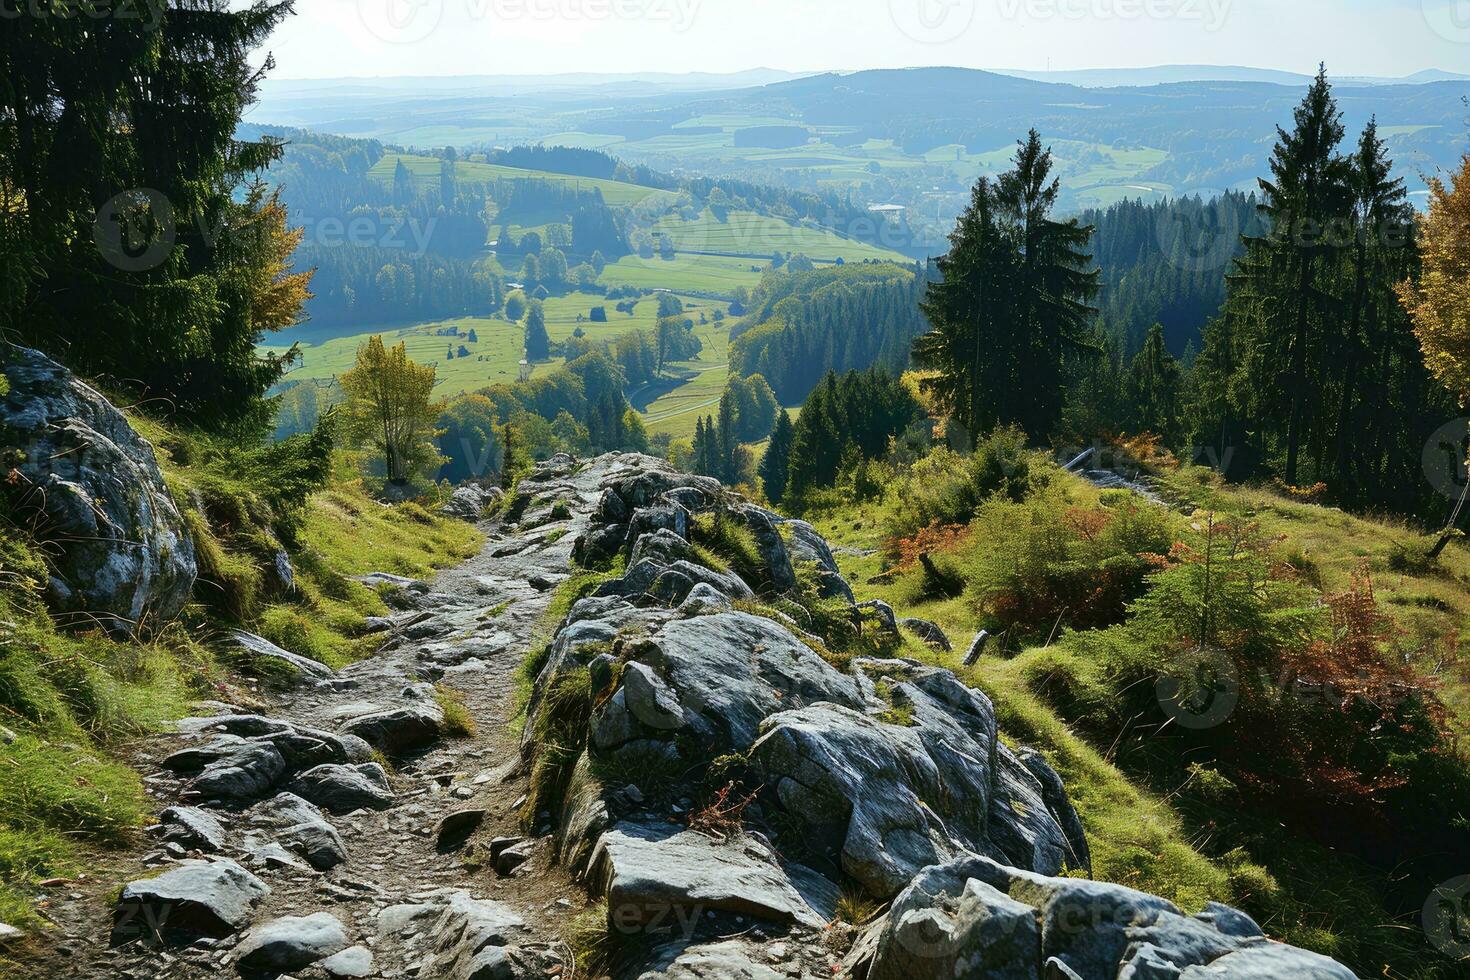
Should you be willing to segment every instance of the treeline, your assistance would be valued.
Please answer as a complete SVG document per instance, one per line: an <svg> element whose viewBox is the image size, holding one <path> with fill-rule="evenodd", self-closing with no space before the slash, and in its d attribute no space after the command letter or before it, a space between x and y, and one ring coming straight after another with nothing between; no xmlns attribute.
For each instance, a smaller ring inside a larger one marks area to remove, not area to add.
<svg viewBox="0 0 1470 980"><path fill-rule="evenodd" d="M516 168L603 179L616 179L619 162L607 154L588 149L559 146L528 145L492 150L487 155L487 163Z"/></svg>
<svg viewBox="0 0 1470 980"><path fill-rule="evenodd" d="M851 371L841 376L829 371L807 400L794 427L778 425L759 467L768 499L778 503L789 498L799 499L810 492L833 485L841 471L865 460L882 458L889 450L891 441L928 417L917 399L900 379L878 367L861 372Z"/></svg>
<svg viewBox="0 0 1470 980"><path fill-rule="evenodd" d="M913 341L928 328L918 306L923 284L912 270L887 263L767 274L751 298L750 313L731 330L730 365L735 374L764 376L783 403L798 403L830 372L845 372L879 366L897 374L907 367Z"/></svg>
<svg viewBox="0 0 1470 980"><path fill-rule="evenodd" d="M504 294L501 279L482 261L471 262L404 250L373 247L316 247L301 248L295 256L296 267L316 269L312 285L314 299L307 304L314 323L330 325L421 318L445 318L453 316L488 316L501 308Z"/></svg>
<svg viewBox="0 0 1470 980"><path fill-rule="evenodd" d="M1254 195L1231 192L1211 200L1189 197L1148 204L1126 200L1101 211L1084 211L1079 223L1093 228L1093 257L1100 271L1099 318L1127 356L1139 351L1154 323L1161 325L1168 349L1178 357L1201 346L1203 326L1218 314L1226 298L1225 272L1244 254L1243 235L1259 236L1266 229Z"/></svg>
<svg viewBox="0 0 1470 980"><path fill-rule="evenodd" d="M1432 379L1397 288L1419 276L1414 213L1373 122L1349 145L1329 82L1322 72L1295 113L1291 129L1281 129L1253 216L1241 214L1251 199L1231 195L1209 208L1191 201L1154 209L1126 206L1108 212L1107 261L1115 271L1134 264L1112 302L1137 303L1115 321L1130 323L1127 338L1098 325L1092 304L1103 281L1091 262L1092 228L1050 217L1058 191L1049 156L1033 131L1008 174L978 183L922 306L935 329L917 340L914 358L939 409L973 434L1014 423L1034 441L1056 443L1152 432L1187 460L1217 464L1232 478L1275 478L1294 488L1319 491L1341 504L1436 517L1445 505L1423 473L1430 437L1457 413L1452 398ZM1167 326L1153 321L1134 347L1138 318L1172 311L1194 317L1212 303L1223 290L1223 309L1207 324L1197 359L1181 364Z"/></svg>
<svg viewBox="0 0 1470 980"><path fill-rule="evenodd" d="M748 379L732 376L728 380L720 401L718 415L698 419L687 459L681 459L679 451L671 454L690 471L715 477L730 485L755 482L754 458L744 444L762 440L772 433L779 415L784 416L769 385L759 375Z"/></svg>
<svg viewBox="0 0 1470 980"><path fill-rule="evenodd" d="M1271 178L1261 180L1262 214L1270 222L1270 233L1247 239L1246 254L1232 275L1224 314L1210 325L1193 377L1192 426L1200 444L1239 450L1231 468L1236 473L1271 472L1292 486L1326 483L1337 501L1357 506L1379 505L1414 513L1434 505L1434 495L1424 479L1424 453L1430 434L1458 413L1448 393L1432 380L1410 318L1397 297L1398 284L1418 277L1420 258L1414 242L1415 215L1373 121L1345 148L1341 114L1323 71L1295 112L1293 128L1281 131L1270 162Z"/></svg>

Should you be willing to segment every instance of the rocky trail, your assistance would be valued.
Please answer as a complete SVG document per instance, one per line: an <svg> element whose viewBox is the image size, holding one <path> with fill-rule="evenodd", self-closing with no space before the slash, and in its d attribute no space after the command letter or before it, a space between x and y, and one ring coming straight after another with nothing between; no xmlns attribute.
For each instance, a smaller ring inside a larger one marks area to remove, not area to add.
<svg viewBox="0 0 1470 980"><path fill-rule="evenodd" d="M1158 897L1092 879L1086 834L1061 779L1041 754L1004 740L991 701L946 669L902 654L916 641L947 650L943 632L876 602L857 603L826 541L809 525L752 505L709 478L679 474L659 459L615 454L582 463L563 456L538 467L489 522L482 555L426 584L379 576L395 609L376 655L337 673L244 636L256 654L294 663L298 681L263 708L215 704L149 745L140 761L161 815L147 850L110 878L130 881L120 892L64 882L47 911L59 928L34 977L396 977L501 980L587 975L656 980L786 980L972 977L1023 980L1150 980L1264 977L1351 980L1352 973L1332 960L1271 941L1246 914L1214 903L1193 915ZM553 627L547 615L562 583L586 568L597 574ZM512 725L521 665L539 650L522 737ZM467 490L455 496L471 518L478 505Z"/></svg>
<svg viewBox="0 0 1470 980"><path fill-rule="evenodd" d="M492 520L481 555L427 583L379 576L398 612L383 624L385 641L376 656L336 673L306 661L299 683L274 695L265 711L210 703L217 716L185 720L177 733L147 743L137 761L162 816L147 850L109 876L134 881L137 902L75 882L60 884L46 913L58 926L49 956L34 964L35 977L194 977L241 969L248 974L289 973L317 961L311 976L482 976L486 951L515 945L518 970L534 966L541 976L569 960L558 939L563 921L587 904L586 895L524 833L516 805L525 795L517 738L510 730L518 671L557 587L570 573L571 547L600 491L601 471L589 471L545 490L570 505L565 515L523 514L524 532ZM457 691L477 731L468 737L447 737L434 682ZM283 656L261 640L246 638L260 653ZM262 943L251 941L278 923Z"/></svg>

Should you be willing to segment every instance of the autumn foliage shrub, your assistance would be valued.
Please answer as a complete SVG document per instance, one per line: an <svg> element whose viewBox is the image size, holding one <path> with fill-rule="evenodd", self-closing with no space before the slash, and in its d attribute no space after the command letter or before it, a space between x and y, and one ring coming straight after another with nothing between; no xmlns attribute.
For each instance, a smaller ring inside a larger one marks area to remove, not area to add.
<svg viewBox="0 0 1470 980"><path fill-rule="evenodd" d="M1152 758L1210 764L1251 797L1329 837L1386 827L1392 801L1406 801L1430 787L1412 785L1414 772L1449 750L1443 731L1444 713L1431 684L1408 666L1391 619L1379 609L1369 574L1361 570L1342 594L1322 596L1276 555L1276 545L1253 524L1204 518L1162 556L1147 578L1147 592L1130 607L1128 623L1102 631L1072 634L1063 643L1069 655L1090 663L1089 679L1104 678L1081 705L1076 692L1052 687L1038 691L1088 726L1116 725L1094 733L1109 740L1132 736Z"/></svg>
<svg viewBox="0 0 1470 980"><path fill-rule="evenodd" d="M968 584L966 595L991 632L1006 632L1009 647L1045 642L1063 629L1086 630L1122 623L1129 603L1141 594L1146 577L1154 567L1154 555L1169 548L1168 515L1125 494L1107 496L1103 507L1074 504L1063 492L1047 490L1034 495L1024 503L996 500L983 505L972 526L973 537L985 546L971 549L961 573Z"/></svg>

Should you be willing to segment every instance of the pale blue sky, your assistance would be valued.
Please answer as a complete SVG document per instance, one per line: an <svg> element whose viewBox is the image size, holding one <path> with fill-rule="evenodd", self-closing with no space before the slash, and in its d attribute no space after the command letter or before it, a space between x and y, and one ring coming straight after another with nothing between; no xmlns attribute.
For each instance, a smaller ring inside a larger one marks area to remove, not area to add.
<svg viewBox="0 0 1470 980"><path fill-rule="evenodd" d="M1431 67L1470 73L1470 0L298 0L299 13L271 41L280 79L388 75L541 74L571 72L734 71L757 67L811 70L938 65L1039 70L1183 64L1234 64L1308 72L1325 59L1333 74L1403 75Z"/></svg>

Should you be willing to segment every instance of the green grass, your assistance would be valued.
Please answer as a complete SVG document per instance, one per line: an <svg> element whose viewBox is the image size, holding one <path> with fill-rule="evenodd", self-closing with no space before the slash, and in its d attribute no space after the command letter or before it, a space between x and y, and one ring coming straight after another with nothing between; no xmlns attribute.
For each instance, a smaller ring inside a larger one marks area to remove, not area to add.
<svg viewBox="0 0 1470 980"><path fill-rule="evenodd" d="M0 739L0 921L24 928L40 927L31 896L35 881L51 877L67 877L89 866L88 850L132 843L149 810L139 776L116 758L127 741L183 714L190 700L204 692L216 672L209 654L177 628L149 641L115 641L99 633L63 633L54 626L40 597L46 571L35 551L0 513L0 722L7 730Z"/></svg>
<svg viewBox="0 0 1470 980"><path fill-rule="evenodd" d="M1062 776L1087 830L1097 877L1153 892L1192 908L1209 899L1229 902L1253 914L1272 936L1342 959L1364 975L1436 977L1451 976L1429 962L1413 916L1397 919L1385 908L1385 873L1285 829L1272 812L1253 812L1213 770L1191 771L1188 783L1157 780L1138 745L1118 745L1110 734L1093 741L1063 717L1087 718L1087 705L1112 690L1102 668L1064 644L1020 650L1015 656L986 656L969 671L957 666L957 656L932 655L993 698L1004 738L1042 749ZM1187 514L1196 507L1258 522L1278 553L1316 587L1330 593L1345 589L1355 568L1370 568L1381 609L1391 613L1409 639L1406 649L1419 649L1419 640L1449 637L1445 645L1424 647L1422 671L1463 636L1470 608L1470 549L1456 543L1435 567L1403 562L1402 554L1426 551L1430 542L1402 522L1362 517L1289 499L1264 488L1225 486L1208 471L1185 469L1165 476L1163 494ZM886 598L900 614L936 621L962 652L982 621L974 592L957 599L925 599L919 570L886 577L883 554L855 555L851 550L881 549L897 504L891 499L866 502L840 501L809 517L838 550L840 562L860 598ZM999 546L995 535L983 529L935 559L978 575L989 567L966 556ZM1465 687L1450 658L1439 672L1439 693L1450 705L1457 731L1463 731ZM1067 476L1059 490L1081 509L1096 508L1103 496L1088 484Z"/></svg>
<svg viewBox="0 0 1470 980"><path fill-rule="evenodd" d="M769 264L767 260L714 255L710 256L681 253L670 259L656 257L645 259L635 254L624 257L606 267L599 281L609 287L626 286L642 289L666 289L676 292L703 293L729 298L737 288L754 289Z"/></svg>
<svg viewBox="0 0 1470 980"><path fill-rule="evenodd" d="M585 191L598 190L610 206L624 206L674 200L677 196L669 192L611 180L573 176L481 163L460 161L455 164L457 177L463 181L532 180L572 186ZM400 159L420 186L437 186L440 172L440 159L418 155L390 153L383 156L368 174L373 178L391 182Z"/></svg>
<svg viewBox="0 0 1470 980"><path fill-rule="evenodd" d="M312 335L309 325L276 335L265 349L279 354L300 342L302 357L287 379L294 381L328 381L353 368L359 346L373 335L381 335L388 344L405 343L409 356L419 364L433 364L436 369L436 397L447 397L517 380L523 349L524 326L499 316L458 318L409 324L368 325L350 334ZM639 300L631 315L615 310L618 301L576 291L565 296L547 298L543 303L547 329L552 341L565 342L578 329L595 340L612 340L632 330L656 329L658 302L655 296ZM721 302L681 296L690 317L711 313ZM597 324L590 320L591 309L604 306L609 321ZM533 366L536 373L552 370L563 361L557 358ZM449 347L456 351L463 344L470 356L448 359ZM441 336L439 332L455 327L461 336ZM467 339L470 329L476 331L476 342ZM724 361L723 346L719 348L718 359Z"/></svg>
<svg viewBox="0 0 1470 980"><path fill-rule="evenodd" d="M671 237L678 252L715 253L724 255L769 257L773 250L801 253L818 262L835 262L839 257L848 262L875 260L905 262L905 258L897 253L841 236L831 230L797 224L778 217L739 211L729 212L720 217L707 209L696 220L688 221L676 215L666 216L655 225L655 233Z"/></svg>
<svg viewBox="0 0 1470 980"><path fill-rule="evenodd" d="M0 501L0 727L0 920L26 929L44 927L33 906L36 881L107 865L107 849L138 846L137 833L154 811L137 774L127 764L130 742L160 730L204 697L250 703L251 692L237 685L230 667L272 679L278 675L232 651L216 653L204 642L233 626L252 630L297 653L337 667L370 653L379 640L364 636L365 616L387 612L380 596L347 576L380 570L418 577L475 553L481 539L467 523L439 518L415 503L391 507L370 499L343 460L337 486L310 498L301 513L277 514L267 501L281 474L233 470L208 440L169 430L144 418L133 418L134 426L154 444L167 482L194 535L201 573L194 600L174 624L146 624L142 639L124 640L89 631L64 631L54 624L41 597L47 568ZM288 597L270 592L264 571L284 544L295 563L297 593ZM445 709L452 723L465 721L450 703Z"/></svg>

